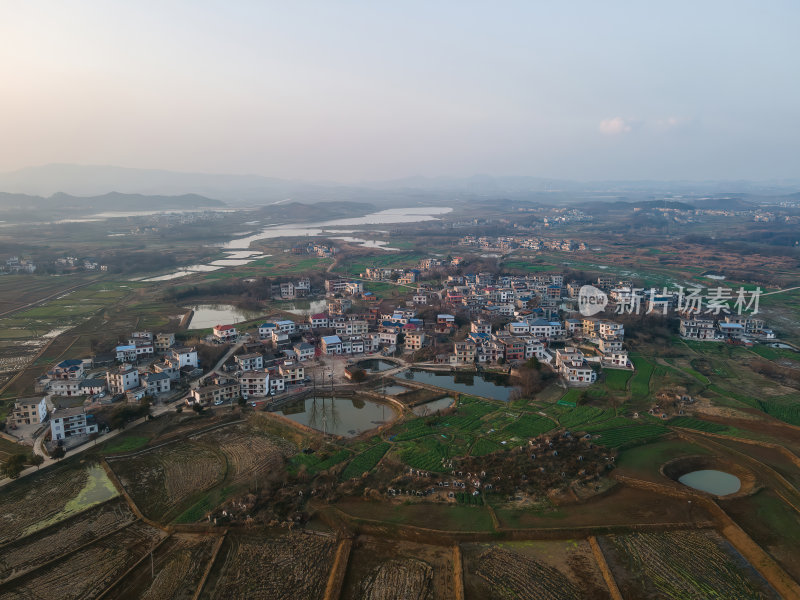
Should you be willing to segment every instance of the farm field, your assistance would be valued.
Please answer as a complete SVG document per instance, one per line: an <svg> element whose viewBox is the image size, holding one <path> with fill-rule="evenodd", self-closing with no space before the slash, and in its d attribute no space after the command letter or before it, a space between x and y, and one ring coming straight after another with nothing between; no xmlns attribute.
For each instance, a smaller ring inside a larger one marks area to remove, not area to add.
<svg viewBox="0 0 800 600"><path fill-rule="evenodd" d="M188 501L222 481L225 474L226 463L223 455L199 444L180 441L165 447L145 452L133 457L108 460L110 466L141 511L151 519L169 521L176 517L186 505Z"/></svg>
<svg viewBox="0 0 800 600"><path fill-rule="evenodd" d="M58 524L7 544L0 555L0 582L16 577L40 565L44 562L58 557L83 545L110 533L133 522L136 518L122 500L113 500L94 508L89 509Z"/></svg>
<svg viewBox="0 0 800 600"><path fill-rule="evenodd" d="M145 560L106 593L105 598L121 600L134 597L144 600L191 600L206 568L218 539L214 536L179 533L171 536L153 552L153 561Z"/></svg>
<svg viewBox="0 0 800 600"><path fill-rule="evenodd" d="M279 536L250 536L228 534L200 598L216 599L241 598L271 600L293 600L297 598L322 598L333 561L336 545L334 537L304 533L290 533Z"/></svg>
<svg viewBox="0 0 800 600"><path fill-rule="evenodd" d="M354 541L343 585L341 600L387 600L400 597L410 600L448 600L453 597L454 579L453 548L449 546L437 546L397 540L387 540L359 535Z"/></svg>
<svg viewBox="0 0 800 600"><path fill-rule="evenodd" d="M800 515L770 489L763 489L753 495L719 502L722 507L748 535L766 550L796 581L800 581Z"/></svg>
<svg viewBox="0 0 800 600"><path fill-rule="evenodd" d="M694 455L710 455L711 451L705 448L682 439L657 441L625 450L618 455L616 462L618 470L621 474L658 483L665 483L666 478L658 471L664 463L677 458Z"/></svg>
<svg viewBox="0 0 800 600"><path fill-rule="evenodd" d="M579 599L605 599L610 597L601 573L597 566L588 542L584 540L544 541L512 542L493 544L461 544L464 563L465 595L467 600L522 600L534 597L544 600Z"/></svg>
<svg viewBox="0 0 800 600"><path fill-rule="evenodd" d="M493 531L491 516L485 507L415 503L401 505L384 502L373 502L348 499L333 505L346 514L357 519L378 520L390 524L402 525L406 524L439 530L452 531Z"/></svg>
<svg viewBox="0 0 800 600"><path fill-rule="evenodd" d="M6 543L27 535L79 513L93 506L115 497L118 493L100 465L96 464L77 468L73 465L58 465L0 489L0 544Z"/></svg>
<svg viewBox="0 0 800 600"><path fill-rule="evenodd" d="M77 551L47 567L29 575L0 586L0 597L11 600L16 598L69 599L95 597L159 543L165 536L164 532L140 522L134 523Z"/></svg>
<svg viewBox="0 0 800 600"><path fill-rule="evenodd" d="M598 527L618 525L693 522L708 522L709 516L698 507L694 507L690 515L683 501L673 499L651 492L620 485L616 485L609 491L585 504L572 504L560 506L548 506L539 510L521 509L511 506L499 505L494 509L502 527L512 529Z"/></svg>
<svg viewBox="0 0 800 600"><path fill-rule="evenodd" d="M624 598L664 598L675 599L716 597L759 600L778 597L755 570L717 533L709 531L680 531L603 536L598 541Z"/></svg>

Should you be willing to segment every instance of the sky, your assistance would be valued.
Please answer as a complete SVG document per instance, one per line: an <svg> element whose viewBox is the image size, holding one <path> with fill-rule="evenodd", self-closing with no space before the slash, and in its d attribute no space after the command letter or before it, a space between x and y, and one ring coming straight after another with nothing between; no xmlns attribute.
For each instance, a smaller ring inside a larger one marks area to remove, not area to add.
<svg viewBox="0 0 800 600"><path fill-rule="evenodd" d="M0 172L52 163L96 164L193 172L251 174L303 180L353 182L420 176L522 175L571 179L758 180L797 178L800 153L800 3L795 0L627 2L506 0L502 2L253 1L75 1L0 0Z"/></svg>

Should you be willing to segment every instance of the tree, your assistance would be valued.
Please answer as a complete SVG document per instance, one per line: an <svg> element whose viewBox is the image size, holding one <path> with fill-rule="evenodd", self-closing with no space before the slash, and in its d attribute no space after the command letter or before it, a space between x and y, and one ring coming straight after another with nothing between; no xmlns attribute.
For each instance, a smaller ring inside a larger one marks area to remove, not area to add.
<svg viewBox="0 0 800 600"><path fill-rule="evenodd" d="M350 379L355 383L359 383L363 382L366 378L366 373L364 369L352 369L350 372Z"/></svg>
<svg viewBox="0 0 800 600"><path fill-rule="evenodd" d="M41 455L35 454L34 454L30 462L37 467L37 471L41 465L44 461L44 459Z"/></svg>
<svg viewBox="0 0 800 600"><path fill-rule="evenodd" d="M66 453L65 449L61 445L57 446L52 450L50 454L52 459L60 459L64 457Z"/></svg>
<svg viewBox="0 0 800 600"><path fill-rule="evenodd" d="M24 467L26 456L23 454L12 454L5 462L3 466L3 472L5 476L11 479L15 479L18 478Z"/></svg>

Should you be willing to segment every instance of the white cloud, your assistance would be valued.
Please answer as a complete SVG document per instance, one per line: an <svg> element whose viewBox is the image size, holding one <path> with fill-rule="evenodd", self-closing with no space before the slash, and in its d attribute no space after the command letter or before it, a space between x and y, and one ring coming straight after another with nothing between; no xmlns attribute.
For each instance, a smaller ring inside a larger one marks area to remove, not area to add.
<svg viewBox="0 0 800 600"><path fill-rule="evenodd" d="M599 125L599 129L603 134L610 135L618 135L631 132L632 130L632 125L622 117L614 117L602 120Z"/></svg>

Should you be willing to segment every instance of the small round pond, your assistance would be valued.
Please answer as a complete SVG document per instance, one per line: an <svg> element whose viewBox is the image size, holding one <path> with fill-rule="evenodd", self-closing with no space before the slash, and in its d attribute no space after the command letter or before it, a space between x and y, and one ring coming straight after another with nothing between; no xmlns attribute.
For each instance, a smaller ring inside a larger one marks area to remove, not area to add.
<svg viewBox="0 0 800 600"><path fill-rule="evenodd" d="M280 413L294 421L325 433L348 437L354 436L392 421L396 418L396 410L389 405L374 402L357 397L309 397L284 406L280 409Z"/></svg>
<svg viewBox="0 0 800 600"><path fill-rule="evenodd" d="M741 488L741 482L739 478L731 474L717 470L697 470L685 474L679 477L678 481L686 486L715 495L722 496L738 492Z"/></svg>

